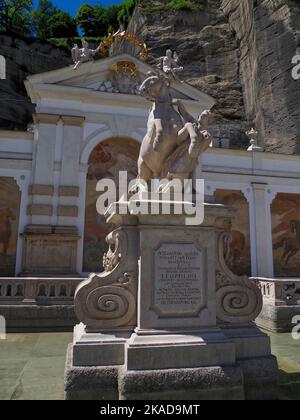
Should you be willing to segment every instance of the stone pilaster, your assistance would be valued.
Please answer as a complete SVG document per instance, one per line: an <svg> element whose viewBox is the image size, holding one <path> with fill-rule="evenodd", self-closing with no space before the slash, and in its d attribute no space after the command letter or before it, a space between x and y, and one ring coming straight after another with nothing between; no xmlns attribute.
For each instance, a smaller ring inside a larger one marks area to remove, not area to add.
<svg viewBox="0 0 300 420"><path fill-rule="evenodd" d="M269 189L268 184L258 183L252 183L253 195L252 210L254 214L256 254L256 271L255 276L264 277L273 277L273 258L272 235L271 210L270 205L272 200Z"/></svg>

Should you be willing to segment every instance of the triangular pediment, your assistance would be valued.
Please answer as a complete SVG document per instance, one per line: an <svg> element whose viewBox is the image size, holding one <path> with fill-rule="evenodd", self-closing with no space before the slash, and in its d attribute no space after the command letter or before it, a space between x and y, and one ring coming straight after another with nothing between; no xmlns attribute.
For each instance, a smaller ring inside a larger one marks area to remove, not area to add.
<svg viewBox="0 0 300 420"><path fill-rule="evenodd" d="M116 56L102 59L85 63L79 66L75 71L73 65L60 69L28 77L25 83L28 93L33 103L36 103L42 92L51 91L52 96L63 92L70 95L75 93L84 97L84 91L95 99L96 95L99 95L99 99L104 95L132 95L139 96L138 86L146 79L148 73L154 70L152 66L128 54L123 54ZM200 103L202 108L211 108L215 102L212 98L186 83L181 83L174 80L171 84L171 92L174 99L181 99L187 101L194 101Z"/></svg>

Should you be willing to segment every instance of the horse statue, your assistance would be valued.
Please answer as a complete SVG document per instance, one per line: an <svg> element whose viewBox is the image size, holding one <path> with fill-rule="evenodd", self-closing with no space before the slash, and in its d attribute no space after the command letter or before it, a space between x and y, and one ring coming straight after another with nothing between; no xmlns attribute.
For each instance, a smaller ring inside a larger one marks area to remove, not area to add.
<svg viewBox="0 0 300 420"><path fill-rule="evenodd" d="M5 209L0 209L0 242L3 246L3 255L6 256L8 251L12 230L11 222L16 220L16 217L12 211L8 208L3 208Z"/></svg>
<svg viewBox="0 0 300 420"><path fill-rule="evenodd" d="M187 112L183 104L179 101L173 101L170 92L170 83L165 76L151 73L148 78L144 81L140 88L141 96L153 103L148 119L147 132L142 144L138 161L138 170L139 178L148 183L153 179L161 179L166 178L170 180L177 178L182 179L189 179L192 175L197 163L199 155L205 151L209 146L212 139L207 130L211 117L210 111L206 111L202 114L197 121ZM177 105L178 110L174 109Z"/></svg>

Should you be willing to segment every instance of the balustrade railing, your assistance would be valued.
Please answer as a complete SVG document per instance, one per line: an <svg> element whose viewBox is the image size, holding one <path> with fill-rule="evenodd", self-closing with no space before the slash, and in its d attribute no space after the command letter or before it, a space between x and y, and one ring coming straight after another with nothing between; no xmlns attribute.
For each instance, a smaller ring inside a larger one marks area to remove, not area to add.
<svg viewBox="0 0 300 420"><path fill-rule="evenodd" d="M84 279L80 278L0 278L0 305L16 304L17 305L27 304L50 305L73 305L75 292L77 287Z"/></svg>
<svg viewBox="0 0 300 420"><path fill-rule="evenodd" d="M272 301L276 304L280 305L284 303L287 305L300 305L300 278L273 279L269 278L253 278L253 280L257 282L262 292L264 300Z"/></svg>

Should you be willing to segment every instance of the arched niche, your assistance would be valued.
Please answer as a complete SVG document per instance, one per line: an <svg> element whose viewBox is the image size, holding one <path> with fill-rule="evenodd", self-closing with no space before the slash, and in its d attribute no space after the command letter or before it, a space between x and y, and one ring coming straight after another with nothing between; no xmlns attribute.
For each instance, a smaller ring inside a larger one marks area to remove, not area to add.
<svg viewBox="0 0 300 420"><path fill-rule="evenodd" d="M113 226L106 223L104 216L98 214L96 208L96 203L100 193L96 191L96 186L99 180L104 179L113 179L118 187L119 181L119 171L127 171L129 181L137 177L137 163L140 147L140 143L132 138L124 137L112 137L103 141L96 146L91 153L88 162L88 167L86 185L85 218L83 258L83 272L88 273L102 271L103 256L107 249L105 238L112 231Z"/></svg>
<svg viewBox="0 0 300 420"><path fill-rule="evenodd" d="M0 177L0 277L14 277L16 268L16 260L18 237L19 220L20 212L21 192L14 178L8 177Z"/></svg>
<svg viewBox="0 0 300 420"><path fill-rule="evenodd" d="M224 245L224 255L226 263L232 272L238 275L246 275L251 276L251 252L250 229L249 206L248 202L242 191L236 190L227 190L217 189L214 195L217 202L227 205L236 210L231 222L224 222L224 229L232 236Z"/></svg>
<svg viewBox="0 0 300 420"><path fill-rule="evenodd" d="M278 193L273 201L271 205L272 227L273 252L274 270L275 277L300 277L300 194Z"/></svg>

